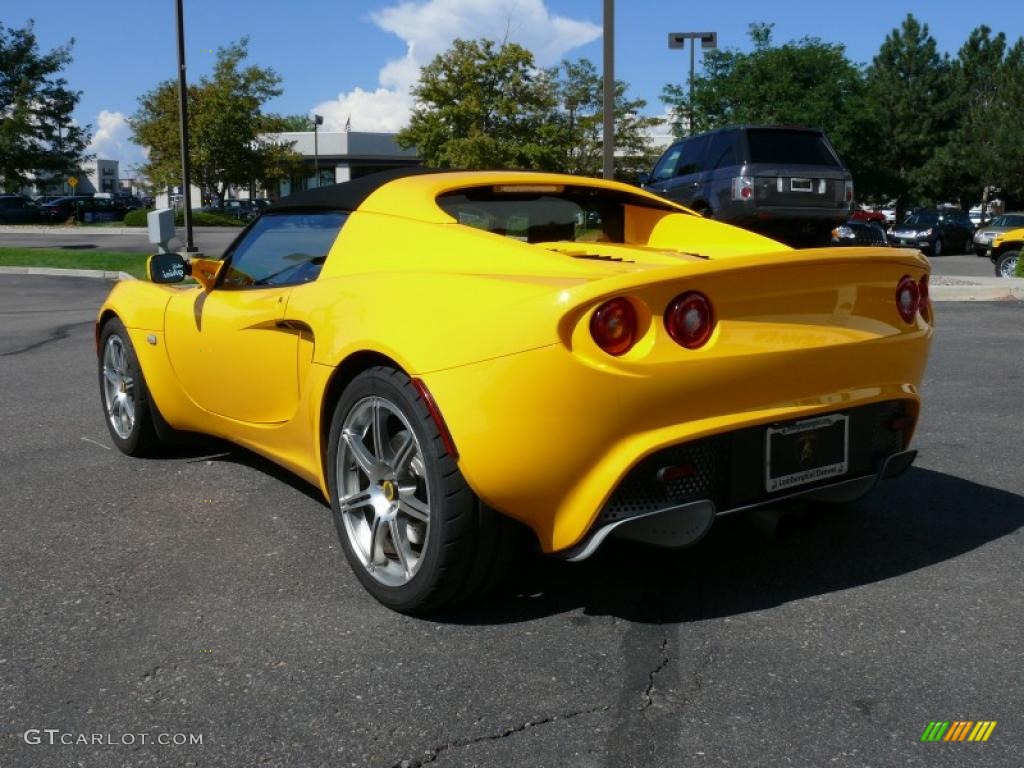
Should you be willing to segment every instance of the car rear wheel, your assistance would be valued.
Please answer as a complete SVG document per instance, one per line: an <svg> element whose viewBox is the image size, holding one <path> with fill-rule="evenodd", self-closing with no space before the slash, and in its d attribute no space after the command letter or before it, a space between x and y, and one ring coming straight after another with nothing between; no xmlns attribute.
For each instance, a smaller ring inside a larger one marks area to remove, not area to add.
<svg viewBox="0 0 1024 768"><path fill-rule="evenodd" d="M943 251L943 241L940 237L933 244L931 249L932 253L931 255L937 257L942 255Z"/></svg>
<svg viewBox="0 0 1024 768"><path fill-rule="evenodd" d="M512 555L515 529L511 520L484 506L465 482L417 388L405 374L390 367L373 367L356 376L341 395L332 417L327 460L328 484L336 529L346 558L362 585L381 603L400 612L421 614L437 611L479 595L497 582Z"/></svg>
<svg viewBox="0 0 1024 768"><path fill-rule="evenodd" d="M995 276L1007 278L1016 276L1016 272L1020 251L1018 250L1011 250L1005 252L998 257L995 262Z"/></svg>
<svg viewBox="0 0 1024 768"><path fill-rule="evenodd" d="M119 450L128 455L141 456L151 454L160 444L150 406L150 395L132 343L122 322L115 318L104 324L101 334L98 376L105 419L112 440Z"/></svg>

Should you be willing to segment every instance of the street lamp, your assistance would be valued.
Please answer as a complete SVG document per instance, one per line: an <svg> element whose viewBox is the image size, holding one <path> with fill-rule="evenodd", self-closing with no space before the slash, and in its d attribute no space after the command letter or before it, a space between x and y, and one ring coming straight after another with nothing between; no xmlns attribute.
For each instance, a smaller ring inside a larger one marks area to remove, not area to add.
<svg viewBox="0 0 1024 768"><path fill-rule="evenodd" d="M668 33L668 48L673 49L685 48L685 40L692 40L690 51L689 94L689 120L688 131L691 136L694 131L694 107L693 100L695 53L696 43L699 38L703 49L712 49L717 47L717 32L684 32L680 33Z"/></svg>
<svg viewBox="0 0 1024 768"><path fill-rule="evenodd" d="M614 96L615 92L614 71L614 0L604 0L603 9L603 129L602 133L603 153L603 179L614 179Z"/></svg>
<svg viewBox="0 0 1024 768"><path fill-rule="evenodd" d="M179 111L184 213L184 222L186 233L186 253L194 253L198 251L193 240L190 186L191 188L190 172L186 74L183 11L182 0L176 0L177 44L178 52L179 82Z"/></svg>
<svg viewBox="0 0 1024 768"><path fill-rule="evenodd" d="M320 186L319 164L318 149L318 127L323 124L323 117L318 114L314 114L314 143L315 165L316 187Z"/></svg>

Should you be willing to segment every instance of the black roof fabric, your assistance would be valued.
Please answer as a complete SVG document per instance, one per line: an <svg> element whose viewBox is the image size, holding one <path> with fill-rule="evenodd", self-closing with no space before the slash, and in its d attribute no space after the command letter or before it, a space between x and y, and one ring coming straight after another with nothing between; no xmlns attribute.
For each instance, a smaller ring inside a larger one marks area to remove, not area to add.
<svg viewBox="0 0 1024 768"><path fill-rule="evenodd" d="M409 167L388 170L368 175L349 181L307 190L290 195L272 204L264 210L268 213L293 210L335 210L354 211L369 196L380 187L393 180L410 176L443 172L443 170L423 167Z"/></svg>

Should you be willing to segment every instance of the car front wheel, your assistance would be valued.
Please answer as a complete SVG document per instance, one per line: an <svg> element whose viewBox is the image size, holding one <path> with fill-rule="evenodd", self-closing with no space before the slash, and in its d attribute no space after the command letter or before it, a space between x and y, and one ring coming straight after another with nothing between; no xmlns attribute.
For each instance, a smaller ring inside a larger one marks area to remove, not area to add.
<svg viewBox="0 0 1024 768"><path fill-rule="evenodd" d="M160 444L150 406L150 397L140 365L127 331L121 321L115 318L109 321L103 326L100 339L99 373L99 384L105 420L113 442L125 454L135 456L151 454Z"/></svg>
<svg viewBox="0 0 1024 768"><path fill-rule="evenodd" d="M373 367L356 376L340 396L332 418L327 461L328 483L336 528L345 556L361 584L381 603L400 612L419 614L445 609L479 594L497 582L512 552L513 530L511 521L483 505L462 477L455 458L451 456L420 392L406 374L389 367Z"/></svg>
<svg viewBox="0 0 1024 768"><path fill-rule="evenodd" d="M1020 250L1011 250L1003 253L995 260L995 276L1007 278L1016 276L1016 273Z"/></svg>
<svg viewBox="0 0 1024 768"><path fill-rule="evenodd" d="M933 244L931 249L932 253L931 255L937 257L942 255L943 251L943 241L940 237Z"/></svg>

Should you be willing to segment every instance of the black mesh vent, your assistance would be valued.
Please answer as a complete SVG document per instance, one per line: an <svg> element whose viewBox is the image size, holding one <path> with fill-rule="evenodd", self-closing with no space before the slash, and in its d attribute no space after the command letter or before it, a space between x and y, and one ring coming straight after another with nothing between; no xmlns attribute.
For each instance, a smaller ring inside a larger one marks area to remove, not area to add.
<svg viewBox="0 0 1024 768"><path fill-rule="evenodd" d="M658 452L640 462L624 479L601 510L599 520L603 523L630 517L691 501L718 496L728 476L728 437L721 437L671 447Z"/></svg>

